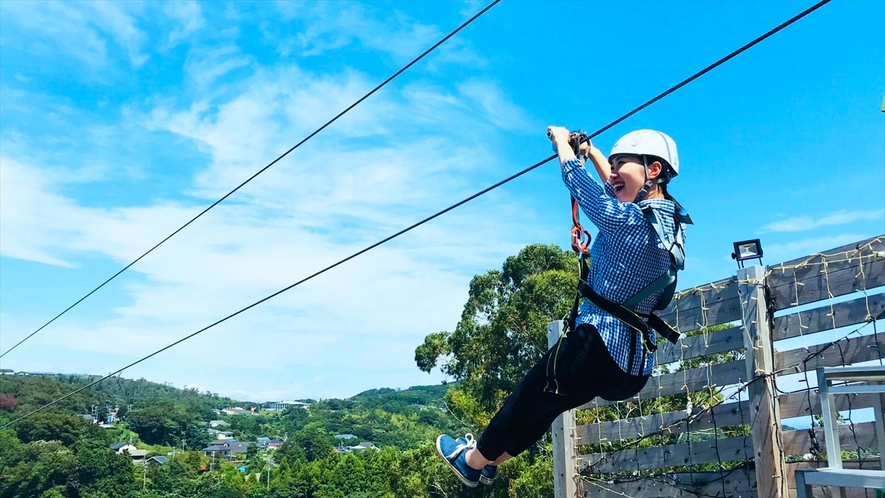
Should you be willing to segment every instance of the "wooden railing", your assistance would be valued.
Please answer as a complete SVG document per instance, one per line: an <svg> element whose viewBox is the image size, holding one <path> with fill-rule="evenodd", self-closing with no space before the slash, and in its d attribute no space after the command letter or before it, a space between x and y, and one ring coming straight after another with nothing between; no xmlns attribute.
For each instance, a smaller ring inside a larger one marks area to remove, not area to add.
<svg viewBox="0 0 885 498"><path fill-rule="evenodd" d="M885 335L878 333L876 320L885 316L885 234L821 253L772 266L744 268L734 277L680 292L661 316L685 335L676 346L659 341L656 372L636 398L617 403L598 399L565 415L554 424L554 464L556 498L579 496L610 497L737 496L795 497L794 469L823 464L824 432L812 422L821 409L815 387L815 368L882 360L885 350ZM875 448L875 423L849 421L840 427L842 450L858 453L854 465L877 469L878 463L864 449ZM837 409L855 411L884 404L880 395L861 395L840 397ZM781 420L805 418L804 426L813 425L812 429L794 430L782 427ZM686 403L687 397L707 399L697 407ZM557 337L561 324L553 322L548 333ZM687 406L672 409L675 394ZM790 339L788 349L774 343ZM575 419L593 422L575 425ZM669 404L659 402L670 395Z"/></svg>

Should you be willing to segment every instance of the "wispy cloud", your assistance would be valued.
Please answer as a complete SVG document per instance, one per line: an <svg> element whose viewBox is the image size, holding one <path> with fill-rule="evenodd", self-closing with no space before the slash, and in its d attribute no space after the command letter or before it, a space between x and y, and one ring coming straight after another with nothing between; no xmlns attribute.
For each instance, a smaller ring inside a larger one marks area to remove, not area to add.
<svg viewBox="0 0 885 498"><path fill-rule="evenodd" d="M867 238L868 234L849 233L823 237L814 237L782 243L772 243L763 245L767 263L770 264L780 262L834 248Z"/></svg>
<svg viewBox="0 0 885 498"><path fill-rule="evenodd" d="M201 29L206 25L206 20L203 16L201 6L195 1L178 1L174 2L169 2L164 4L164 13L178 25L170 32L168 39L170 44L175 45Z"/></svg>
<svg viewBox="0 0 885 498"><path fill-rule="evenodd" d="M185 68L191 80L200 88L204 88L214 83L217 79L238 68L249 65L252 61L251 57L242 53L239 47L234 45L228 45L204 49L200 48L194 49L189 52Z"/></svg>
<svg viewBox="0 0 885 498"><path fill-rule="evenodd" d="M139 4L102 2L82 3L58 2L1 2L0 7L5 21L18 28L13 38L4 33L4 43L12 45L23 51L43 56L52 55L68 56L94 67L103 66L108 63L108 41L112 41L125 52L132 66L139 67L145 63L148 57L143 49L148 37L137 25L130 11L140 9Z"/></svg>
<svg viewBox="0 0 885 498"><path fill-rule="evenodd" d="M794 217L769 223L762 228L762 232L795 232L812 230L820 227L850 224L856 221L865 220L875 220L881 218L885 215L885 210L881 209L880 210L860 211L840 211L815 219L809 216Z"/></svg>
<svg viewBox="0 0 885 498"><path fill-rule="evenodd" d="M303 22L303 27L294 34L290 32L276 33L266 26L265 35L268 39L279 39L277 51L283 56L298 55L303 57L316 56L357 43L363 48L388 54L398 63L402 63L416 56L445 35L438 26L424 23L409 16L401 11L343 2L330 3L278 2L277 7L286 20ZM436 63L443 62L453 63L470 61L480 65L483 59L472 51L468 44L460 40L451 40L436 56Z"/></svg>

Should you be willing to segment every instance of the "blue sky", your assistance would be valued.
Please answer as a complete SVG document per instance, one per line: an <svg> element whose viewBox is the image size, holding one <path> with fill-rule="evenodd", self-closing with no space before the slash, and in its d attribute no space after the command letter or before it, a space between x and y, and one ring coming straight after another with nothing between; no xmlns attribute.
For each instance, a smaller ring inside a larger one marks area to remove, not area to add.
<svg viewBox="0 0 885 498"><path fill-rule="evenodd" d="M8 349L368 91L484 6L475 2L173 2L0 2L0 350ZM808 2L554 2L504 1L428 57L42 332L0 360L2 368L105 374L256 301L549 155L547 124L594 130L812 4ZM694 216L680 288L729 277L737 268L729 257L732 241L760 237L769 265L885 232L885 82L885 3L872 1L834 2L597 138L603 152L632 129L653 128L668 132L679 145L682 172L670 189ZM413 361L414 349L428 333L455 328L471 276L495 268L529 242L568 244L569 214L557 167L552 163L123 373L253 400L344 397L372 388L438 383L443 376L419 372Z"/></svg>

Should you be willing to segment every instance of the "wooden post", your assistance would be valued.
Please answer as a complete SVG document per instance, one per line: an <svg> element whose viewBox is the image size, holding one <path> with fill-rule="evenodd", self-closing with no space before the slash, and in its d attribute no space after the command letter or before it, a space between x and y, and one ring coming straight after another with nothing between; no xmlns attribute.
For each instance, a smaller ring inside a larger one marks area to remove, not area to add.
<svg viewBox="0 0 885 498"><path fill-rule="evenodd" d="M787 498L787 483L784 474L785 464L782 440L782 431L778 400L772 375L774 364L772 344L764 294L765 268L760 266L739 269L737 274L744 332L744 342L746 349L746 363L747 381L759 378L749 386L750 417L757 484L757 496L761 498Z"/></svg>
<svg viewBox="0 0 885 498"><path fill-rule="evenodd" d="M574 410L569 410L557 417L552 425L554 488L554 498L574 498L578 496L575 477L577 473L577 463ZM557 342L564 327L564 322L560 321L548 322L548 344L551 348Z"/></svg>

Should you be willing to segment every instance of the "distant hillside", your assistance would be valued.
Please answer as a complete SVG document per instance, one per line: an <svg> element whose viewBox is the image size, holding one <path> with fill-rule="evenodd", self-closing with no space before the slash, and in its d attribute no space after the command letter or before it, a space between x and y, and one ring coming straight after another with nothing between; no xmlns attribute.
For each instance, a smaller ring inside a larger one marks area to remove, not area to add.
<svg viewBox="0 0 885 498"><path fill-rule="evenodd" d="M331 437L337 434L351 434L381 446L392 446L403 449L416 447L442 431L461 431L462 425L441 408L448 385L418 386L402 390L383 388L368 390L347 399L303 400L311 406L307 411L297 407L284 412L261 411L262 403L243 402L194 389L182 389L141 379L136 380L112 377L55 405L51 411L79 415L92 415L103 421L112 413L121 424L137 433L142 441L148 444L175 446L185 444L196 450L216 437L206 430L209 420L225 420L236 440L253 440L258 437L285 437L299 432L308 424ZM0 394L7 419L44 405L94 381L98 376L42 373L38 375L0 375ZM225 415L217 411L232 406L257 409L255 415Z"/></svg>

